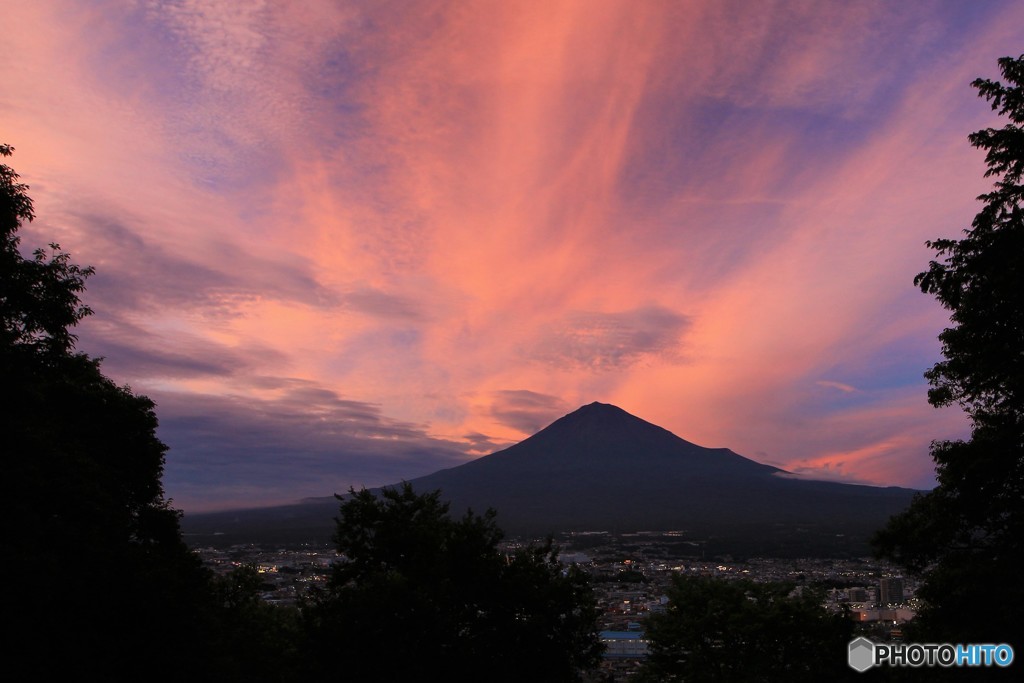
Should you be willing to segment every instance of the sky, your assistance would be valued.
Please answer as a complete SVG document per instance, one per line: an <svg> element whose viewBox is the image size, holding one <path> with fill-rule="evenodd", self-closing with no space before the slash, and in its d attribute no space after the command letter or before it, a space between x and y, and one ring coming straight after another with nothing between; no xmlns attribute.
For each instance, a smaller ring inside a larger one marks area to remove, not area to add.
<svg viewBox="0 0 1024 683"><path fill-rule="evenodd" d="M1024 53L1024 4L1008 1L516 1L0 0L6 43L0 58L0 140L17 149L8 162L30 186L38 218L22 230L25 250L56 240L79 263L97 268L83 298L96 312L78 327L80 350L104 358L104 373L154 400L167 453L164 492L185 513L276 504L409 479L462 463L520 441L584 403L609 402L697 444L731 450L809 478L925 488L935 485L929 442L966 436L967 423L958 409L930 407L923 372L940 358L939 334L949 314L912 284L933 256L925 240L962 235L989 186L982 153L966 142L971 130L1002 124L969 84L976 77L998 78L997 58Z"/></svg>

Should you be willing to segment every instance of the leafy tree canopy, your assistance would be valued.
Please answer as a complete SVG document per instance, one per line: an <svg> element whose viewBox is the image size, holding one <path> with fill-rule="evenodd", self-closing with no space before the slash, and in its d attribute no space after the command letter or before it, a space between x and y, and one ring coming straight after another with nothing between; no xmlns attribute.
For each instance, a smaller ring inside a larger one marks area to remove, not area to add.
<svg viewBox="0 0 1024 683"><path fill-rule="evenodd" d="M851 671L846 664L845 653L852 632L852 622L843 614L829 614L823 609L821 593L806 590L795 596L792 585L676 575L669 591L668 612L652 615L647 622L650 655L641 672L643 681L715 681L817 681L846 679Z"/></svg>
<svg viewBox="0 0 1024 683"><path fill-rule="evenodd" d="M971 439L932 443L938 483L933 491L917 497L907 512L895 517L874 539L877 551L926 577L920 594L927 606L918 618L922 636L976 642L1009 642L1022 647L1020 613L1024 603L1018 565L1024 554L1024 202L1024 55L999 59L1004 82L978 78L972 84L997 114L1009 119L1003 127L982 129L968 136L972 145L986 151L987 176L996 178L993 190L977 198L984 204L961 239L940 239L927 243L938 255L914 281L926 293L933 294L950 313L951 326L939 334L944 358L925 374L931 385L929 400L934 406L960 405L971 421Z"/></svg>
<svg viewBox="0 0 1024 683"><path fill-rule="evenodd" d="M306 607L310 659L323 675L343 664L353 677L365 680L538 681L571 681L596 663L601 649L595 629L596 607L586 575L575 569L564 570L557 562L557 550L549 542L506 553L498 547L503 537L492 510L481 516L470 511L454 520L438 492L416 494L408 483L379 493L351 490L340 506L335 541L345 560L335 564L328 588Z"/></svg>
<svg viewBox="0 0 1024 683"><path fill-rule="evenodd" d="M94 269L79 267L70 261L70 257L55 244L50 244L50 249L36 248L32 258L24 258L19 250L20 236L16 233L23 223L34 220L33 202L27 193L28 186L20 182L19 175L6 164L0 164L0 270L4 274L0 279L0 344L6 352L66 354L72 351L76 339L70 329L92 311L80 302L79 295L84 289L86 279ZM0 156L10 157L14 150L8 145L0 143Z"/></svg>
<svg viewBox="0 0 1024 683"><path fill-rule="evenodd" d="M92 269L76 266L57 244L23 256L18 230L34 217L32 202L16 171L0 163L0 420L5 470L0 487L0 544L4 558L5 616L14 629L5 638L8 667L33 680L79 679L108 680L252 680L243 664L251 654L244 645L260 635L266 661L268 633L288 634L287 625L262 613L251 601L238 603L251 585L235 585L230 602L223 597L224 585L216 583L182 541L178 514L165 499L161 482L166 446L156 436L157 419L152 401L116 384L101 373L99 361L75 350L74 326L91 311L78 298ZM0 145L0 155L7 158L14 151L9 145Z"/></svg>

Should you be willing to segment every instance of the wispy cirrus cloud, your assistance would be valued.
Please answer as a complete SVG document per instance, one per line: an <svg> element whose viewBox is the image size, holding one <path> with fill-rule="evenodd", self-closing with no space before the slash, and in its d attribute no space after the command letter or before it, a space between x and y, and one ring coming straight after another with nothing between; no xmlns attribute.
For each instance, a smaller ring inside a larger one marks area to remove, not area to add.
<svg viewBox="0 0 1024 683"><path fill-rule="evenodd" d="M491 393L490 414L503 424L527 434L533 434L576 407L557 396L542 394L526 390L502 390Z"/></svg>
<svg viewBox="0 0 1024 683"><path fill-rule="evenodd" d="M467 461L468 457L465 444L430 437L426 426L390 419L374 404L345 398L313 382L288 378L258 377L253 383L257 395L160 392L154 394L161 420L159 436L172 448L164 487L176 494L176 502L189 508L234 508L293 502L295 490L328 495L350 488L395 483Z"/></svg>
<svg viewBox="0 0 1024 683"><path fill-rule="evenodd" d="M628 311L608 313L588 312L572 312L553 330L544 334L530 353L530 357L552 364L586 370L601 371L625 368L648 357L670 362L680 357L681 337L690 322L687 317L665 308L652 306Z"/></svg>
<svg viewBox="0 0 1024 683"><path fill-rule="evenodd" d="M261 256L248 251L244 245L218 240L209 242L198 252L162 243L145 235L145 222L133 226L114 217L93 214L89 215L66 215L62 217L68 224L88 233L89 241L75 252L76 257L96 268L96 274L89 282L90 291L114 311L143 313L176 308L205 310L211 315L230 314L240 301L262 298L296 302L305 305L327 308L338 305L340 297L319 283L308 260L296 255ZM64 228L70 239L76 239L75 231Z"/></svg>
<svg viewBox="0 0 1024 683"><path fill-rule="evenodd" d="M815 383L819 386L834 389L844 393L852 393L857 391L856 387L846 383L829 380L819 380Z"/></svg>
<svg viewBox="0 0 1024 683"><path fill-rule="evenodd" d="M148 330L108 311L90 320L83 331L88 337L82 345L84 349L104 358L104 369L116 376L132 377L133 381L147 383L156 380L174 380L196 378L226 378L274 368L279 371L287 368L288 356L278 350L252 341L240 346L229 346L205 335L197 334L189 330Z"/></svg>
<svg viewBox="0 0 1024 683"><path fill-rule="evenodd" d="M935 334L947 323L945 313L911 284L930 256L924 240L960 234L989 183L965 135L994 121L966 84L995 70L995 58L1020 52L1021 7L1011 2L914 4L689 2L412 3L292 2L43 0L4 7L12 30L0 64L0 128L18 151L12 163L32 186L39 219L25 230L26 247L57 239L81 262L97 266L86 299L98 312L80 328L82 349L101 356L116 379L155 395L171 449L168 491L191 510L243 498L280 500L324 494L324 481L382 483L512 443L582 403L609 401L703 445L722 446L802 472L922 487L931 477L928 442L964 433L960 416L927 407L922 372L940 356Z"/></svg>

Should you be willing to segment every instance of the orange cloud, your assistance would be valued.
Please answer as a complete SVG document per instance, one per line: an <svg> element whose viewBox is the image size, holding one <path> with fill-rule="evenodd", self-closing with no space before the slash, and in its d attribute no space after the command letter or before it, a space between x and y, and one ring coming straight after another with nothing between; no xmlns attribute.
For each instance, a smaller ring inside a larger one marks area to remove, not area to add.
<svg viewBox="0 0 1024 683"><path fill-rule="evenodd" d="M445 463L521 438L557 413L594 400L612 402L703 445L722 446L799 471L821 470L873 482L925 485L930 475L927 442L963 433L962 419L926 406L921 372L938 358L937 334L947 315L910 283L930 258L924 240L959 233L976 209L973 197L986 189L982 161L963 137L992 118L964 84L993 70L996 55L1019 52L1020 7L997 3L941 8L688 2L561 1L541 3L429 2L406 6L317 2L247 4L182 0L141 5L40 0L4 10L14 26L0 71L0 125L18 150L14 164L32 186L40 219L25 233L39 242L57 237L80 261L98 266L89 297L99 315L81 330L84 349L110 358L119 380L172 397L200 395L212 406L271 405L282 396L273 386L313 386L342 402L374 406L389 424L413 425L410 450L434 437ZM364 460L358 481L379 484Z"/></svg>

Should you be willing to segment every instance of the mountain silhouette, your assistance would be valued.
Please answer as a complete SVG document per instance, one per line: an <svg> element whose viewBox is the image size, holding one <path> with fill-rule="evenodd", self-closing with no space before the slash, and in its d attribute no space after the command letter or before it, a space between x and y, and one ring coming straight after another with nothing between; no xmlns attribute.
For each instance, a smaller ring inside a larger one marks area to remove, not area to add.
<svg viewBox="0 0 1024 683"><path fill-rule="evenodd" d="M612 405L593 402L562 418L518 444L480 459L410 481L416 490L441 490L454 509L495 507L500 525L512 532L546 532L599 529L617 531L696 529L713 532L743 526L834 522L860 527L860 518L884 519L906 507L914 491L799 479L778 468L755 462L724 448L715 449L700 447Z"/></svg>
<svg viewBox="0 0 1024 683"><path fill-rule="evenodd" d="M498 524L510 534L533 536L570 531L680 531L695 539L728 538L752 551L771 552L775 546L811 546L823 553L834 547L863 553L870 533L908 505L915 491L894 487L885 488L797 478L778 468L756 462L724 448L702 448L612 405L593 402L578 409L518 444L458 466L409 481L417 492L440 490L456 515L471 507L476 513L492 507L498 511ZM322 523L331 528L338 504L330 498L314 499L298 505L254 511L185 516L185 532L208 533L219 523L222 531L262 525L266 533L299 530L322 514Z"/></svg>

